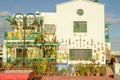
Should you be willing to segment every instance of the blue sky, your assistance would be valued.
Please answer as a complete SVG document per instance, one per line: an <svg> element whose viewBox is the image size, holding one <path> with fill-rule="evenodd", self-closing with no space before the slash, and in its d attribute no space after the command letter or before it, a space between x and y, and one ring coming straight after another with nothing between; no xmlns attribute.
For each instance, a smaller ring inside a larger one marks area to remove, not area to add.
<svg viewBox="0 0 120 80"><path fill-rule="evenodd" d="M38 10L38 11L43 12L55 12L56 10L56 4L63 3L61 2L71 1L69 0L0 0L0 16L4 15L15 14L19 12L20 12L24 14L31 13L29 12L33 13ZM112 51L119 50L120 52L120 30L119 32L120 28L120 8L118 7L120 7L119 3L120 5L120 0L99 0L99 2L105 4L105 12L106 22L108 22L112 24L110 28L110 36ZM1 38L0 42L2 42L3 33L3 29L1 29L2 28L4 24L3 25L3 20L1 17L0 19L0 40Z"/></svg>

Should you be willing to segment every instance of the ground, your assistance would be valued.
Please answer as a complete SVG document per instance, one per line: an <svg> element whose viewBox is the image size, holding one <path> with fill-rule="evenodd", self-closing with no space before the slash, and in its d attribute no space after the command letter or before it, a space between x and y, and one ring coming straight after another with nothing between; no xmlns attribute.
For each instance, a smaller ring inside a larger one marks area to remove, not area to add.
<svg viewBox="0 0 120 80"><path fill-rule="evenodd" d="M106 76L67 76L69 75L63 76L58 76L54 75L50 76L52 75L46 76L36 76L34 75L36 79L32 79L35 80L114 80L114 78ZM34 78L32 77L33 75L32 73L31 75L28 73L0 73L0 80L28 80L28 78Z"/></svg>
<svg viewBox="0 0 120 80"><path fill-rule="evenodd" d="M44 80L115 80L111 77L103 76L45 76L41 79Z"/></svg>

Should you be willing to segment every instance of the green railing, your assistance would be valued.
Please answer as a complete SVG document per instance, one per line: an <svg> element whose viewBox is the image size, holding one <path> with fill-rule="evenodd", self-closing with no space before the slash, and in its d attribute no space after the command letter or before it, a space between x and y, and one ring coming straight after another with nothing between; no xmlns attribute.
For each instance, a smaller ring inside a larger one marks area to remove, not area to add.
<svg viewBox="0 0 120 80"><path fill-rule="evenodd" d="M105 38L105 42L110 42L109 35L106 35Z"/></svg>
<svg viewBox="0 0 120 80"><path fill-rule="evenodd" d="M28 40L34 40L36 37L38 33L33 33L35 34L31 33L33 34L27 35L26 34L25 39ZM5 32L4 35L4 39L7 40L19 40L19 37L17 36L12 36L12 38L10 39L7 34L7 32ZM23 33L22 35L22 41L24 38Z"/></svg>

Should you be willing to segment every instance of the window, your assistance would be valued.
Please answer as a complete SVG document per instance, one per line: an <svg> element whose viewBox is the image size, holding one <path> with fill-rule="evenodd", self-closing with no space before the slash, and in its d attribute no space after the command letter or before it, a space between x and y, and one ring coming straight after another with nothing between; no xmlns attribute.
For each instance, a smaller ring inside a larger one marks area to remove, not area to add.
<svg viewBox="0 0 120 80"><path fill-rule="evenodd" d="M83 9L78 9L77 12L78 15L83 15L84 12Z"/></svg>
<svg viewBox="0 0 120 80"><path fill-rule="evenodd" d="M74 58L81 59L91 59L92 57L92 50L90 49L70 49L69 52L70 56L69 54L69 59L72 60L74 59L72 58L76 59Z"/></svg>
<svg viewBox="0 0 120 80"><path fill-rule="evenodd" d="M45 24L44 27L44 33L49 34L54 34L56 29L56 26L53 24Z"/></svg>
<svg viewBox="0 0 120 80"><path fill-rule="evenodd" d="M87 32L87 21L74 21L73 26L73 32Z"/></svg>

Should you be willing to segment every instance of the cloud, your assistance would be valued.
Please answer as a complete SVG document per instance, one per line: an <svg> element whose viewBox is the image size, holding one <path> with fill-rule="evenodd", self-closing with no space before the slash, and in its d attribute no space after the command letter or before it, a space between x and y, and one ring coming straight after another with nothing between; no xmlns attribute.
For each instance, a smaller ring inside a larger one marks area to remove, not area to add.
<svg viewBox="0 0 120 80"><path fill-rule="evenodd" d="M2 17L1 16L4 16L11 15L9 11L2 11L1 13L0 11L0 27L3 26L4 26L4 22Z"/></svg>
<svg viewBox="0 0 120 80"><path fill-rule="evenodd" d="M110 37L111 49L113 51L120 51L120 44L119 46L120 42L120 37L118 36L112 36Z"/></svg>
<svg viewBox="0 0 120 80"><path fill-rule="evenodd" d="M10 15L9 11L2 11L4 12L0 12L0 16L3 16Z"/></svg>
<svg viewBox="0 0 120 80"><path fill-rule="evenodd" d="M120 23L120 18L115 18L115 15L111 14L105 14L105 22L108 23L114 24L119 23Z"/></svg>

